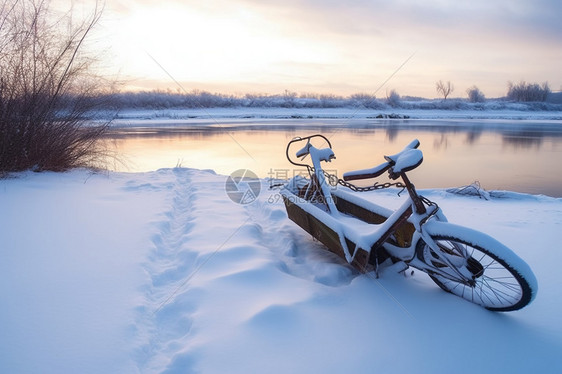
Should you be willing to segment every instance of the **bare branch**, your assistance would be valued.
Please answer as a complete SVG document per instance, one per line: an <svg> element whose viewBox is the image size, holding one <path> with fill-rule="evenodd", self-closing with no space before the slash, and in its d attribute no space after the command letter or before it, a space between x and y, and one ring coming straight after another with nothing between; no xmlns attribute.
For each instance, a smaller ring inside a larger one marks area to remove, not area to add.
<svg viewBox="0 0 562 374"><path fill-rule="evenodd" d="M454 87L450 81L445 82L444 84L441 80L437 82L436 83L436 88L437 92L443 96L445 101L449 95L453 92L454 88Z"/></svg>
<svg viewBox="0 0 562 374"><path fill-rule="evenodd" d="M99 101L95 98L101 90L102 78L91 71L95 59L83 51L85 42L102 16L103 9L97 1L91 15L80 22L73 22L72 10L57 18L49 8L49 0L4 0L0 5L0 174L10 171L23 170L31 168L37 170L61 170L78 166L86 166L94 160L100 151L100 139L108 125L92 126L87 123L89 113Z"/></svg>

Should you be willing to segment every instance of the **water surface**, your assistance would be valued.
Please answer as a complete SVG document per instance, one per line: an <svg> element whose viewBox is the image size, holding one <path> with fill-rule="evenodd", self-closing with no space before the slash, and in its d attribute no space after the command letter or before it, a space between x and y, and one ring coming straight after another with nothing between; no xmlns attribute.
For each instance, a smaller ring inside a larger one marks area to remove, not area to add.
<svg viewBox="0 0 562 374"><path fill-rule="evenodd" d="M285 178L304 171L286 161L285 150L288 141L295 137L320 133L329 138L337 159L326 165L326 169L339 176L346 171L371 167L383 162L383 155L396 153L415 138L420 140L424 158L422 165L411 173L411 179L418 188L435 188L458 187L477 181L487 190L505 190L562 197L562 121L420 120L351 120L347 119L319 120L296 119L292 120L250 120L200 124L187 121L168 121L164 123L149 123L140 121L132 126L114 128L109 137L125 163L115 165L113 169L121 171L146 171L179 166L214 170L218 173L227 175L238 169L250 169L260 177ZM381 177L379 182L387 182L387 177Z"/></svg>

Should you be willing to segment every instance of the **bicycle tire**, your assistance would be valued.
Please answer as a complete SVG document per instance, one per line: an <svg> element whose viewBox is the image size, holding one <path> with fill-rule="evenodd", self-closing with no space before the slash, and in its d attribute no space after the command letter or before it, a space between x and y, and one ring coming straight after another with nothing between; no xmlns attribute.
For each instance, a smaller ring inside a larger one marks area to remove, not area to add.
<svg viewBox="0 0 562 374"><path fill-rule="evenodd" d="M431 238L439 245L456 252L455 246L463 246L470 256L467 267L473 274L473 284L468 284L447 278L439 274L428 272L429 276L439 287L448 292L493 311L515 311L527 306L535 298L538 288L537 281L529 266L509 249L494 239L480 232L447 223L437 223L430 232ZM417 254L429 248L421 238L416 245Z"/></svg>

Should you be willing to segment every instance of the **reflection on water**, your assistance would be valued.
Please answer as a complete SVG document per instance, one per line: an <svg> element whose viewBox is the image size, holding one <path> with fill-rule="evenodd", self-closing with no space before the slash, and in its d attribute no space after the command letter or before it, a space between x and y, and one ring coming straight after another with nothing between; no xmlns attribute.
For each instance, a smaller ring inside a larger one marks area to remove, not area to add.
<svg viewBox="0 0 562 374"><path fill-rule="evenodd" d="M438 188L463 186L478 180L484 188L516 191L562 197L562 122L490 121L430 121L414 120L392 121L340 120L311 120L289 121L284 120L263 123L235 122L218 125L177 124L173 126L117 128L112 131L109 137L114 147L125 160L125 165L117 165L114 169L122 171L145 171L180 166L214 170L218 173L227 175L238 169L249 168L261 177L286 178L303 171L294 169L285 157L285 148L288 141L295 137L320 133L330 138L337 158L325 167L340 175L346 171L374 166L383 161L382 155L395 153L414 138L419 139L424 156L424 163L410 175L418 188Z"/></svg>

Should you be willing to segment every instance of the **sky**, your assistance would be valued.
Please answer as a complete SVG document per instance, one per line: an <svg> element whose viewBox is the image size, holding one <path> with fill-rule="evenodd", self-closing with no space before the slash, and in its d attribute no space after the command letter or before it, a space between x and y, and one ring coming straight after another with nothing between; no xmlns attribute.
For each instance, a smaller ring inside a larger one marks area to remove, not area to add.
<svg viewBox="0 0 562 374"><path fill-rule="evenodd" d="M476 86L489 98L505 96L508 82L548 82L553 91L561 90L562 84L562 24L559 20L562 4L559 0L425 0L353 0L346 2L330 0L140 0L136 1L107 0L103 17L97 36L106 46L110 56L107 65L118 72L127 90L167 89L184 91L203 90L222 93L243 94L247 93L270 94L282 93L286 90L294 92L346 95L366 93L384 97L392 90L403 96L439 97L435 87L437 81L451 82L455 88L450 97L466 97L468 87Z"/></svg>

